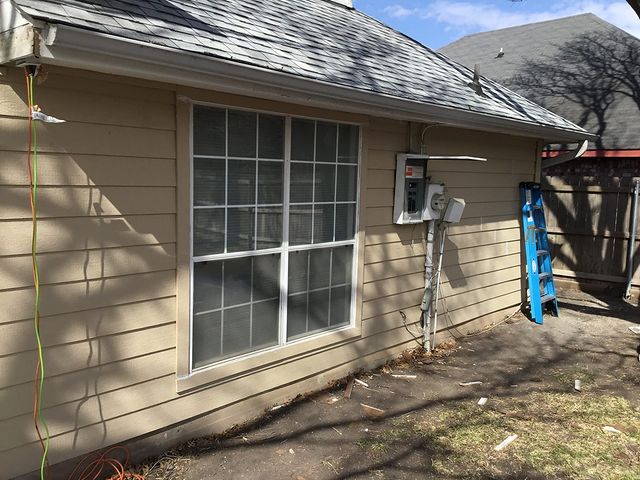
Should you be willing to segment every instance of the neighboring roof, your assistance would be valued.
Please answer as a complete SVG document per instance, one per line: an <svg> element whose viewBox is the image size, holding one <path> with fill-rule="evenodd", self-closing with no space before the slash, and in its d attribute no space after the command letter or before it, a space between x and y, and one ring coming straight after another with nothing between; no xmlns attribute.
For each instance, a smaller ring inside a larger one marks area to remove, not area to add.
<svg viewBox="0 0 640 480"><path fill-rule="evenodd" d="M196 2L184 0L150 0L146 1L122 0L12 0L22 13L44 22L70 26L179 51L199 54L251 67L287 74L371 93L496 117L582 134L586 131L495 83L483 79L484 95L477 95L468 85L473 75L471 71L357 10L325 0L201 0Z"/></svg>
<svg viewBox="0 0 640 480"><path fill-rule="evenodd" d="M594 15L588 13L570 17L469 35L441 48L440 52L468 67L479 64L481 73L497 81L506 83L510 88L543 105L562 116L571 120L592 132L604 129L598 147L608 149L636 149L640 147L640 107L628 95L613 92L613 104L605 106L604 121L598 121L595 113L576 101L571 101L557 90L549 89L545 99L523 85L522 75L527 75L542 82L543 73L541 68L531 68L531 65L543 64L581 75L588 70L595 79L606 73L606 59L588 59L600 64L592 69L585 62L566 62L567 57L578 58L575 46L583 38L622 38L631 45L637 45L636 50L640 53L640 40ZM589 89L589 83L586 77L584 83ZM581 84L576 78L575 85ZM503 56L498 54L503 48ZM563 46L570 46L563 51Z"/></svg>

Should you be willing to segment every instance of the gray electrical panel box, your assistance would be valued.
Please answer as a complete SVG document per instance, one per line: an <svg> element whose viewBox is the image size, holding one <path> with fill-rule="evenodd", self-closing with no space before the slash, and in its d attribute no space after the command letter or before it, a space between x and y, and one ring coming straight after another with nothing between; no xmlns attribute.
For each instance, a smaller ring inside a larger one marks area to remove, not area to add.
<svg viewBox="0 0 640 480"><path fill-rule="evenodd" d="M447 198L444 191L444 185L440 183L430 183L427 174L427 161L472 161L487 162L486 158L467 156L440 156L419 154L399 153L396 157L396 168L394 202L393 221L397 224L414 224L443 218L444 212L444 222L455 223L460 221L465 204L463 199L451 199L447 204Z"/></svg>
<svg viewBox="0 0 640 480"><path fill-rule="evenodd" d="M408 154L398 154L397 157L394 208L394 223L401 224L406 224L419 223L423 221L423 212L425 208L425 191L427 180L426 176L427 156Z"/></svg>

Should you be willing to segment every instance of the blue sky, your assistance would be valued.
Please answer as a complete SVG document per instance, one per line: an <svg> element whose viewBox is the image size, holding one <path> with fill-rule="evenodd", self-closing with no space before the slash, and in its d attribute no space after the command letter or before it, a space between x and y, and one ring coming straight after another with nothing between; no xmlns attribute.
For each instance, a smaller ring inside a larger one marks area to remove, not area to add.
<svg viewBox="0 0 640 480"><path fill-rule="evenodd" d="M640 38L640 21L626 1L620 0L524 0L520 1L500 0L487 1L482 0L354 0L354 6L363 11L432 48L438 48L467 34L558 18L582 13L591 12Z"/></svg>

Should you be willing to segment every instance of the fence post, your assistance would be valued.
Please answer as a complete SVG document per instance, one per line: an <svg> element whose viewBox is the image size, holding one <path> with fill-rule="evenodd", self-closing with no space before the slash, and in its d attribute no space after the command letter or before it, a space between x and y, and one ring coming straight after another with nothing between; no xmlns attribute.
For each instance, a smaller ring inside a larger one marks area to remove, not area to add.
<svg viewBox="0 0 640 480"><path fill-rule="evenodd" d="M630 222L630 235L627 256L627 282L623 299L628 299L630 295L632 279L634 271L633 258L634 260L636 234L639 185L640 181L636 179L633 183L632 192L632 212Z"/></svg>

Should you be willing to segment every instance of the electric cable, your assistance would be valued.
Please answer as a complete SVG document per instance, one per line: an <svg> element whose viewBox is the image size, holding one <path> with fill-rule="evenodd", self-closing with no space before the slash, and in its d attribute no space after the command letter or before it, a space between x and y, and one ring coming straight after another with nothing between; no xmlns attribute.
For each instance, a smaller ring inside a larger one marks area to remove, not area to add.
<svg viewBox="0 0 640 480"><path fill-rule="evenodd" d="M42 399L45 376L45 371L42 341L40 331L40 284L37 251L38 218L37 213L38 161L37 152L37 128L33 118L34 101L33 82L35 72L30 72L28 66L25 70L25 76L27 89L28 117L28 142L27 157L29 184L29 195L32 219L32 237L31 245L32 265L35 294L34 317L34 329L37 346L37 359L34 380L34 396L33 419L35 427L42 450L42 456L40 466L40 480L46 479L45 466L48 474L49 463L47 458L50 438L48 426L42 412ZM44 431L43 437L40 425Z"/></svg>
<svg viewBox="0 0 640 480"><path fill-rule="evenodd" d="M34 328L37 347L37 359L34 380L33 420L38 439L42 449L42 455L40 465L40 479L43 480L49 476L49 468L48 455L50 440L49 428L42 412L42 404L45 376L45 368L42 339L40 329L40 276L37 255L38 221L37 207L38 179L38 160L37 127L33 117L33 112L39 110L34 99L33 81L37 70L32 67L25 67L25 80L27 91L28 117L28 133L27 166L32 224L31 250L33 279L35 292L34 319ZM84 458L75 468L68 479L75 480L97 480L104 477L103 472L105 468L111 468L114 473L107 478L114 480L144 480L144 476L127 472L126 468L129 460L129 451L123 446L113 446L85 465L82 471L80 468L90 456ZM113 451L121 451L125 453L125 460L121 462L109 456Z"/></svg>
<svg viewBox="0 0 640 480"><path fill-rule="evenodd" d="M98 480L104 478L111 480L145 480L144 476L140 474L132 473L126 471L129 461L130 455L128 449L122 446L113 446L105 451L101 454L93 455L88 455L79 462L69 476L67 480ZM114 458L112 454L118 451L124 453L124 460L120 461ZM110 476L109 470L105 471L105 468L114 471Z"/></svg>

